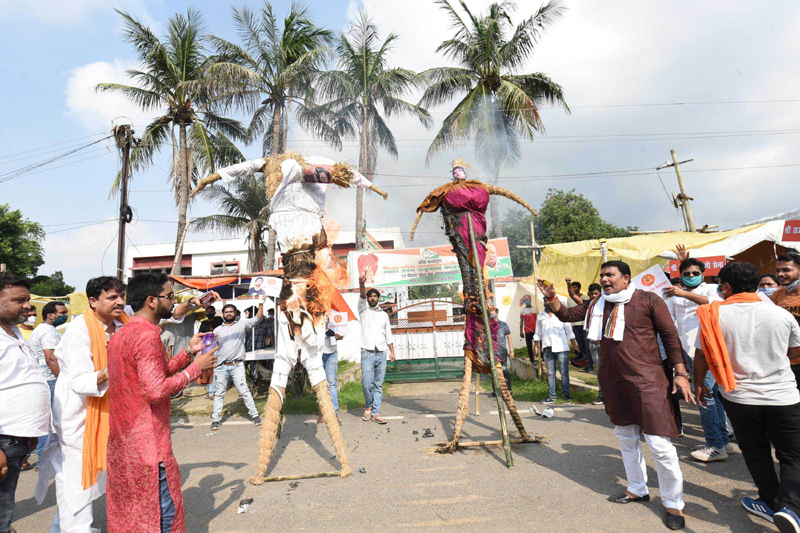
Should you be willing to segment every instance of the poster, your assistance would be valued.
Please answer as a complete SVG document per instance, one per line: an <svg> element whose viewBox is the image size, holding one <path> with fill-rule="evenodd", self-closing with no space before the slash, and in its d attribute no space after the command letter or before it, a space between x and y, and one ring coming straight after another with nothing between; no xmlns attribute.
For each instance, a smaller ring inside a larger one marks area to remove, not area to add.
<svg viewBox="0 0 800 533"><path fill-rule="evenodd" d="M328 327L330 329L336 334L344 336L347 332L348 316L346 312L340 312L331 310L329 314Z"/></svg>
<svg viewBox="0 0 800 533"><path fill-rule="evenodd" d="M725 266L726 262L725 256L711 256L709 257L702 257L696 258L705 264L704 276L713 276L718 275L721 268ZM681 261L677 260L670 260L668 265L667 276L670 277L680 277L679 266Z"/></svg>
<svg viewBox="0 0 800 533"><path fill-rule="evenodd" d="M258 276L251 278L247 296L268 296L273 298L277 298L281 292L283 280L279 278L267 276Z"/></svg>
<svg viewBox="0 0 800 533"><path fill-rule="evenodd" d="M461 276L456 256L450 245L432 247L390 250L350 252L348 256L348 267L353 288L357 287L360 275L366 272L366 285L388 287L456 283L461 283ZM487 245L486 264L489 278L513 276L507 238L489 240Z"/></svg>
<svg viewBox="0 0 800 533"><path fill-rule="evenodd" d="M800 220L787 220L785 222L782 239L783 242L800 242Z"/></svg>
<svg viewBox="0 0 800 533"><path fill-rule="evenodd" d="M659 265L654 265L632 279L632 283L639 289L649 292L653 292L664 298L663 290L671 286L671 282L665 273Z"/></svg>

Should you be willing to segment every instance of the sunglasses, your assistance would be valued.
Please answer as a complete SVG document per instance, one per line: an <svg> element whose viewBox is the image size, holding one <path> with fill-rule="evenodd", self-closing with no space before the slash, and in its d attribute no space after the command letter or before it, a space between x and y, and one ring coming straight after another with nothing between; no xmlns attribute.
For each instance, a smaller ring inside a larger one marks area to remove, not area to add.
<svg viewBox="0 0 800 533"><path fill-rule="evenodd" d="M155 295L156 298L161 299L173 300L174 298L174 292L172 292L165 296L157 295Z"/></svg>
<svg viewBox="0 0 800 533"><path fill-rule="evenodd" d="M702 273L698 271L691 271L693 272L688 272L682 273L682 276L689 277L693 277L702 276Z"/></svg>

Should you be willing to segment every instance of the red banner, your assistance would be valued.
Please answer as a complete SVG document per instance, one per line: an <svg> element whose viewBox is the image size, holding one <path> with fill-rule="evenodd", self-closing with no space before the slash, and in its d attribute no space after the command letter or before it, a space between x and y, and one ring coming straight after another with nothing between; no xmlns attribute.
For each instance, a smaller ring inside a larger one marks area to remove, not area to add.
<svg viewBox="0 0 800 533"><path fill-rule="evenodd" d="M783 234L782 241L786 242L787 241L796 242L800 241L800 220L787 220L785 222Z"/></svg>
<svg viewBox="0 0 800 533"><path fill-rule="evenodd" d="M696 258L705 264L704 276L716 276L724 265L725 267L726 261L725 256L714 256L710 257L704 257ZM668 277L680 277L679 266L681 261L675 260L671 260L665 270Z"/></svg>

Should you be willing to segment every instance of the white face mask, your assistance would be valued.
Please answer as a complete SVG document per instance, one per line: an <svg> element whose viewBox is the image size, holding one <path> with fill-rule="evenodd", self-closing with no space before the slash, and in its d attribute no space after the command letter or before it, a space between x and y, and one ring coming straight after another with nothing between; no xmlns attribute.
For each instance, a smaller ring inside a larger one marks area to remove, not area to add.
<svg viewBox="0 0 800 533"><path fill-rule="evenodd" d="M777 290L777 287L763 287L758 289L758 292L760 292L764 294L769 297L770 296Z"/></svg>
<svg viewBox="0 0 800 533"><path fill-rule="evenodd" d="M37 318L36 316L31 316L27 318L27 320L23 323L28 326L33 326L36 324Z"/></svg>
<svg viewBox="0 0 800 533"><path fill-rule="evenodd" d="M799 285L800 287L800 278L798 278L798 279L786 285L783 285L783 287L787 293L790 292L794 291Z"/></svg>

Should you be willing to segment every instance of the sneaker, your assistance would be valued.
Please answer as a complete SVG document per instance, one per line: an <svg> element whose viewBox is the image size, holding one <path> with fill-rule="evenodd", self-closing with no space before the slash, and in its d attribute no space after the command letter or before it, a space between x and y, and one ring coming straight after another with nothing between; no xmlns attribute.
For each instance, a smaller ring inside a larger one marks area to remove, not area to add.
<svg viewBox="0 0 800 533"><path fill-rule="evenodd" d="M702 462L708 462L719 461L727 459L728 455L724 447L723 448L719 448L707 446L703 446L703 447L691 452L691 456L695 459Z"/></svg>
<svg viewBox="0 0 800 533"><path fill-rule="evenodd" d="M555 398L549 397L547 398L540 403L544 404L554 404L556 400Z"/></svg>
<svg viewBox="0 0 800 533"><path fill-rule="evenodd" d="M251 419L255 426L260 426L262 423L262 421L260 417L258 416L256 416Z"/></svg>
<svg viewBox="0 0 800 533"><path fill-rule="evenodd" d="M747 511L764 519L770 522L773 522L773 516L775 513L766 503L759 499L753 499L749 497L744 497L742 500L742 504Z"/></svg>
<svg viewBox="0 0 800 533"><path fill-rule="evenodd" d="M788 508L784 507L773 515L773 522L781 533L800 533L800 517Z"/></svg>
<svg viewBox="0 0 800 533"><path fill-rule="evenodd" d="M593 405L602 405L604 404L604 400L600 398L597 398L590 403Z"/></svg>
<svg viewBox="0 0 800 533"><path fill-rule="evenodd" d="M725 449L728 454L730 454L734 452L735 451L733 445L730 443L729 443L725 445Z"/></svg>
<svg viewBox="0 0 800 533"><path fill-rule="evenodd" d="M316 421L317 424L319 424L323 422L323 416L321 415L319 415Z"/></svg>
<svg viewBox="0 0 800 533"><path fill-rule="evenodd" d="M575 404L569 399L569 398L565 398L561 405L564 406L571 406Z"/></svg>
<svg viewBox="0 0 800 533"><path fill-rule="evenodd" d="M211 425L211 431L217 431L220 427L221 423L218 421L214 421Z"/></svg>

